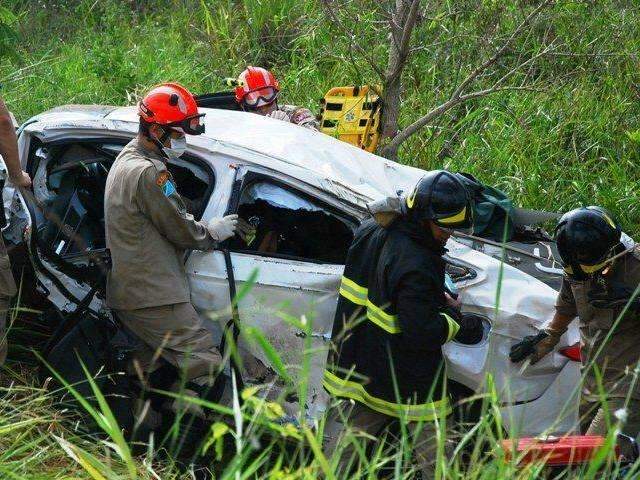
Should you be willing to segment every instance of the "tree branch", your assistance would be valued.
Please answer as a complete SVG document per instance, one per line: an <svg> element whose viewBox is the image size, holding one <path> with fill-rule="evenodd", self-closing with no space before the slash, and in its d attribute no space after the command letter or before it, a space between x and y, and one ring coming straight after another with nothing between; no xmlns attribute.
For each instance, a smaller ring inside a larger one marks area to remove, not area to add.
<svg viewBox="0 0 640 480"><path fill-rule="evenodd" d="M496 53L472 71L462 82L456 89L451 96L451 98L455 98L461 95L468 85L475 80L478 76L492 65L501 57L502 57L512 43L519 35L544 8L551 4L554 0L545 0L528 15L517 27L503 44L496 52Z"/></svg>
<svg viewBox="0 0 640 480"><path fill-rule="evenodd" d="M395 0L395 10L390 14L389 29L390 42L383 88L383 95L384 109L382 115L382 139L393 138L397 134L402 92L401 77L411 50L410 45L411 37L417 22L420 0Z"/></svg>
<svg viewBox="0 0 640 480"><path fill-rule="evenodd" d="M487 96L498 92L509 91L522 91L539 92L544 90L542 89L530 86L507 86L503 87L493 87L477 91L454 98L451 98L408 126L399 133L387 147L398 146L411 136L421 129L426 126L434 119L445 113L454 107L470 100Z"/></svg>
<svg viewBox="0 0 640 480"><path fill-rule="evenodd" d="M344 25L330 4L332 0L322 0L321 2L326 14L331 20L343 33L349 40L350 48L357 50L360 55L367 61L370 66L379 76L383 81L385 78L385 73L375 60L355 39L355 35Z"/></svg>
<svg viewBox="0 0 640 480"><path fill-rule="evenodd" d="M497 50L493 55L471 71L456 88L447 101L434 108L426 114L395 135L391 141L383 148L382 155L392 159L396 158L398 149L402 143L432 121L452 108L469 100L486 96L495 93L507 90L536 90L532 87L522 86L501 86L505 81L518 71L548 53L552 48L553 42L535 55L523 62L519 62L517 66L512 69L499 79L489 88L466 94L464 93L468 86L484 73L504 55L512 43L544 8L551 4L555 0L545 0L531 11Z"/></svg>
<svg viewBox="0 0 640 480"><path fill-rule="evenodd" d="M394 77L400 75L406 63L407 58L410 51L409 47L410 41L417 20L418 8L421 0L412 0L411 4L404 23L398 53L399 58L396 67L392 73Z"/></svg>
<svg viewBox="0 0 640 480"><path fill-rule="evenodd" d="M523 69L524 67L533 63L540 58L548 55L552 50L556 48L554 45L555 41L554 39L551 43L542 50L525 61L520 63L504 75L494 83L494 87L497 87L504 83L507 79L513 75L518 71Z"/></svg>

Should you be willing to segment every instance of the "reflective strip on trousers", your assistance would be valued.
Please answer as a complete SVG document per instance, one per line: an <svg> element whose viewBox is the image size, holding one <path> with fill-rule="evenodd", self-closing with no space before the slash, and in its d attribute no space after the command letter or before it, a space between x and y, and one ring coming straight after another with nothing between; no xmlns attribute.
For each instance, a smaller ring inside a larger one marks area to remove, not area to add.
<svg viewBox="0 0 640 480"><path fill-rule="evenodd" d="M367 392L361 384L355 382L340 378L326 369L324 373L323 385L329 393L335 396L350 398L359 402L380 413L394 417L414 421L427 421L448 416L452 410L447 398L438 401L421 404L402 404L390 402L373 396Z"/></svg>

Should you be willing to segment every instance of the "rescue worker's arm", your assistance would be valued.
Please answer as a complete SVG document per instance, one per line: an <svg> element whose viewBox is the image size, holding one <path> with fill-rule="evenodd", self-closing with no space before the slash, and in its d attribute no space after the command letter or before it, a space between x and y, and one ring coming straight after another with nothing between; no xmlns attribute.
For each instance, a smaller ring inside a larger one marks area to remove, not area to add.
<svg viewBox="0 0 640 480"><path fill-rule="evenodd" d="M319 131L320 126L318 121L315 116L309 109L305 108L298 108L292 115L292 121L298 125L315 131Z"/></svg>
<svg viewBox="0 0 640 480"><path fill-rule="evenodd" d="M452 339L459 332L460 326L456 321L452 312L447 313L436 300L437 288L434 281L427 275L415 272L404 276L398 286L397 292L397 316L402 335L407 337L408 345L424 350L435 351L440 349L441 345Z"/></svg>
<svg viewBox="0 0 640 480"><path fill-rule="evenodd" d="M544 329L534 336L527 336L521 341L511 347L509 356L512 362L519 362L529 357L532 365L536 363L550 352L552 352L571 322L576 316L576 311L575 302L571 288L566 278L564 278L561 287L556 303L556 311L552 320Z"/></svg>
<svg viewBox="0 0 640 480"><path fill-rule="evenodd" d="M186 249L210 250L216 247L216 242L209 233L204 223L196 221L192 215L187 212L185 205L176 190L172 179L166 179L166 172L159 172L155 167L151 166L144 170L139 180L136 195L139 208L147 216L162 235L178 248ZM172 185L167 185L168 181Z"/></svg>
<svg viewBox="0 0 640 480"><path fill-rule="evenodd" d="M290 106L283 106L284 110L277 110L271 113L269 116L290 122L295 124L318 132L320 126L318 121L311 111L307 108ZM286 115L286 117L282 115Z"/></svg>
<svg viewBox="0 0 640 480"><path fill-rule="evenodd" d="M7 168L10 179L13 184L20 187L27 187L31 185L31 180L27 173L22 170L19 160L17 141L14 124L11 115L1 97L0 100L0 155L3 159Z"/></svg>

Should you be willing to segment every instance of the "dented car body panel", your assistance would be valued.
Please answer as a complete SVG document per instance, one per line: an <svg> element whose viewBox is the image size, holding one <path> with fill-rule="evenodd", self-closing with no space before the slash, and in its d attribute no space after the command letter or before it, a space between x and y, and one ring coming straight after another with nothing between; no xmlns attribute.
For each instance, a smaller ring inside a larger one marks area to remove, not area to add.
<svg viewBox="0 0 640 480"><path fill-rule="evenodd" d="M237 211L260 224L264 234L251 245L229 245L238 292L249 279L256 282L238 303L241 326L258 328L279 353L291 376L296 378L307 361L310 367L309 394L305 414L313 418L326 409L328 398L321 384L343 265L337 260L346 250L348 233L367 215L366 203L407 190L424 174L423 170L394 163L317 132L256 115L230 111L205 109L206 134L188 138L188 159L175 167L199 193L193 195L194 205L201 205L203 220ZM502 408L506 427L521 434L536 435L544 431L565 432L577 429L577 388L580 365L554 352L532 367L508 362L509 347L524 336L533 334L553 317L556 290L518 267L479 250L470 242L453 238L448 245L448 260L470 275L454 276L465 311L478 313L487 318L485 337L478 345L463 345L453 341L443 347L449 378L476 392L484 391L487 374L491 374ZM52 188L52 172L75 168L64 145L76 144L105 156L96 163L108 167L109 157L137 133L137 117L133 107L67 106L36 116L23 126L19 139L22 166L33 175L36 162L48 177L34 182L35 200L6 189L4 200L10 222L5 232L16 243L26 227L28 237L41 234L39 223L48 221L38 210L44 201L55 202L63 187ZM222 252L191 252L186 260L192 302L218 338L230 315L228 276ZM48 255L30 247L35 270L52 303L62 312L72 312L91 287L59 266L67 261L81 267L87 262L87 251L76 248L71 256L69 242L60 241L57 232ZM269 367L269 358L257 343L244 335L241 328L240 346L248 360L247 379L261 376L260 369ZM321 241L309 251L303 244L317 240L325 226L339 238L325 251ZM577 327L573 324L560 342L559 348L579 342ZM82 218L70 226L79 232L87 209L80 200L74 213ZM95 297L90 308L105 311L103 300ZM309 326L307 332L286 319L294 318ZM207 171L213 179L204 195ZM291 413L297 413L298 404L287 405ZM63 162L52 170L47 162ZM553 270L552 262L541 267ZM76 190L69 198L78 199Z"/></svg>

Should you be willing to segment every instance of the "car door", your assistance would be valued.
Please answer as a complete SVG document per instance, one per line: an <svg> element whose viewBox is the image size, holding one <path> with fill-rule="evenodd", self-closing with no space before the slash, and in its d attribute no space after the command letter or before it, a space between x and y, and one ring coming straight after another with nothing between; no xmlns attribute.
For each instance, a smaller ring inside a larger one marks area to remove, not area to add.
<svg viewBox="0 0 640 480"><path fill-rule="evenodd" d="M346 254L363 212L335 200L320 190L278 173L264 169L239 167L226 213L237 213L256 228L256 235L246 241L236 238L226 243L232 260L237 292L255 275L255 281L249 291L239 300L240 330L240 347L267 367L273 367L266 350L247 332L255 326L277 351L290 376L299 381L305 361L309 367L308 382L307 414L312 415L323 408L326 397L321 384L336 306L339 281L343 272ZM187 266L191 277L192 298L198 310L213 312L212 316L223 323L229 318L228 299L220 299L220 292L228 291L226 287L227 278L223 253L218 251L211 254L194 251ZM244 371L250 381L256 372ZM297 414L294 401L289 413Z"/></svg>
<svg viewBox="0 0 640 480"><path fill-rule="evenodd" d="M536 434L553 425L557 429L565 428L567 432L577 425L577 400L580 364L566 349L579 341L579 334L576 322L570 325L554 352L546 356L533 366L526 362L512 363L509 358L510 347L526 336L536 334L555 314L554 304L557 292L539 279L501 260L480 252L462 243L451 241L448 245L450 258L474 270L475 275L458 283L464 311L473 312L484 316L487 320L487 335L478 345L462 345L454 340L443 347L447 364L449 377L465 385L474 391L483 391L489 375L492 379L498 402L502 406L506 424L531 434Z"/></svg>

